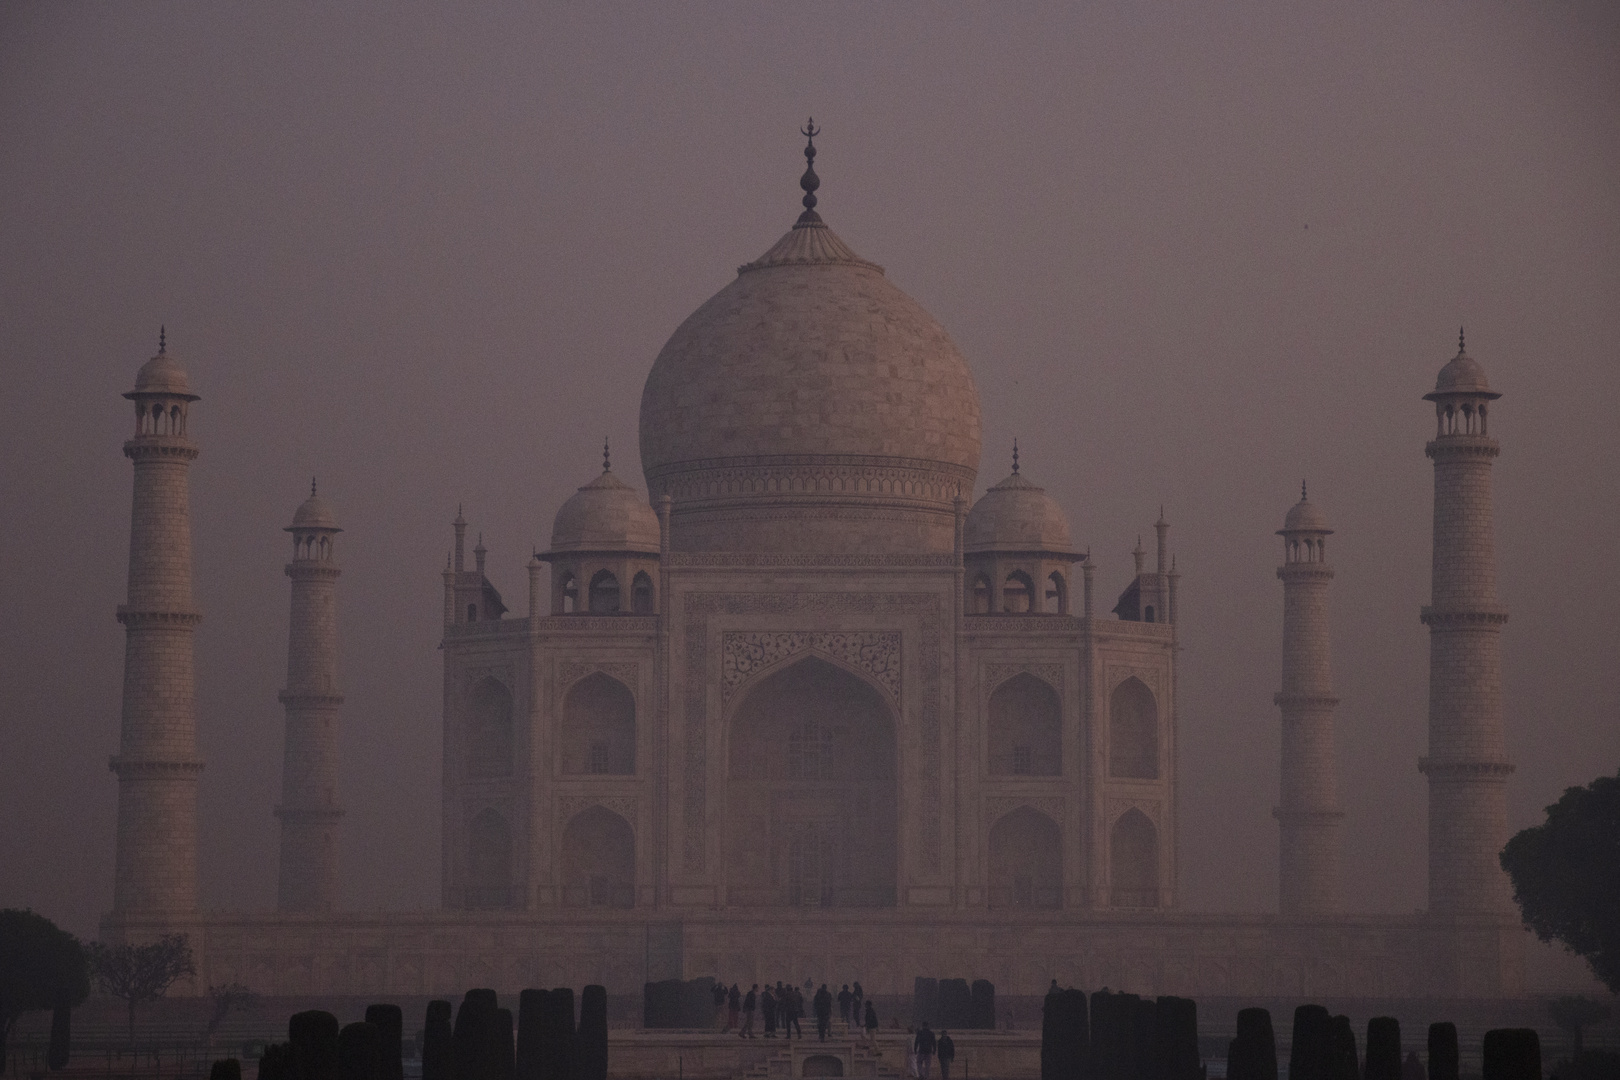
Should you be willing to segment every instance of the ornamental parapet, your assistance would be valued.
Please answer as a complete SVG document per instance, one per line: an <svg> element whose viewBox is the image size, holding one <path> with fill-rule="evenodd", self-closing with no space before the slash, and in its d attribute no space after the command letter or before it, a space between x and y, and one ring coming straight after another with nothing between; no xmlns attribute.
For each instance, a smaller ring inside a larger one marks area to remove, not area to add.
<svg viewBox="0 0 1620 1080"><path fill-rule="evenodd" d="M1500 446L1496 440L1487 436L1471 435L1451 435L1440 437L1427 443L1425 447L1426 456L1437 461L1441 458L1494 458L1500 454Z"/></svg>
<svg viewBox="0 0 1620 1080"><path fill-rule="evenodd" d="M1431 777L1471 779L1505 779L1513 773L1516 768L1511 762L1498 761L1438 760L1425 756L1418 759L1418 772Z"/></svg>
<svg viewBox="0 0 1620 1080"><path fill-rule="evenodd" d="M1431 627L1470 627L1499 626L1508 622L1508 613L1504 608L1493 606L1479 606L1467 608L1437 609L1431 606L1423 606L1420 611L1420 622Z"/></svg>
<svg viewBox="0 0 1620 1080"><path fill-rule="evenodd" d="M201 612L194 609L145 610L132 608L126 605L119 605L116 610L116 621L130 628L157 626L161 627L180 628L193 627L201 621Z"/></svg>
<svg viewBox="0 0 1620 1080"><path fill-rule="evenodd" d="M1285 581L1296 580L1318 580L1325 581L1334 578L1334 571L1324 563L1295 562L1282 565L1277 568L1277 577Z"/></svg>
<svg viewBox="0 0 1620 1080"><path fill-rule="evenodd" d="M126 441L123 447L124 455L132 460L155 459L168 459L189 462L195 459L200 453L200 449L197 445L182 437L172 436L153 436L149 435Z"/></svg>
<svg viewBox="0 0 1620 1080"><path fill-rule="evenodd" d="M309 707L320 706L340 706L346 698L340 693L309 693L284 690L278 693L278 700L285 705Z"/></svg>
<svg viewBox="0 0 1620 1080"><path fill-rule="evenodd" d="M173 761L144 759L127 759L116 755L109 757L108 766L110 771L121 777L152 777L196 775L204 769L204 763L199 760Z"/></svg>
<svg viewBox="0 0 1620 1080"><path fill-rule="evenodd" d="M1336 706L1341 701L1338 697L1331 694L1318 694L1279 692L1273 695L1274 704L1285 707L1290 706L1331 708Z"/></svg>

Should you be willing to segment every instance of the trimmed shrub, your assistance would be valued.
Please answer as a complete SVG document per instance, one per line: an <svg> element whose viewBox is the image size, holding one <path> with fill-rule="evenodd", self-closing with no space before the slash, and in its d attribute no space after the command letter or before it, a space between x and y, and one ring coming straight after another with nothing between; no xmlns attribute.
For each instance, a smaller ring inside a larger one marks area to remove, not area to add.
<svg viewBox="0 0 1620 1080"><path fill-rule="evenodd" d="M341 1080L381 1080L382 1051L380 1034L375 1025L363 1021L349 1024L342 1028L339 1037L339 1073Z"/></svg>
<svg viewBox="0 0 1620 1080"><path fill-rule="evenodd" d="M933 1023L940 1015L939 979L918 976L914 980L913 1022L919 1024L925 1020Z"/></svg>
<svg viewBox="0 0 1620 1080"><path fill-rule="evenodd" d="M456 1014L452 1037L452 1055L454 1067L453 1080L496 1080L491 1074L493 1032L498 1001L494 990L481 988L467 991Z"/></svg>
<svg viewBox="0 0 1620 1080"><path fill-rule="evenodd" d="M1043 1002L1041 1057L1041 1080L1083 1080L1087 1075L1090 1043L1087 998L1084 991L1053 988Z"/></svg>
<svg viewBox="0 0 1620 1080"><path fill-rule="evenodd" d="M240 1060L236 1058L227 1058L213 1061L210 1068L209 1080L241 1080L242 1073Z"/></svg>
<svg viewBox="0 0 1620 1080"><path fill-rule="evenodd" d="M1227 1070L1227 1080L1278 1080L1278 1066L1275 1035L1269 1011L1263 1008L1246 1008L1237 1013L1236 1036L1230 1043Z"/></svg>
<svg viewBox="0 0 1620 1080"><path fill-rule="evenodd" d="M450 1002L443 1000L431 1000L426 1009L422 1048L422 1080L453 1080L453 1033L451 1021L452 1009Z"/></svg>
<svg viewBox="0 0 1620 1080"><path fill-rule="evenodd" d="M540 1047L542 1031L543 1002L547 991L531 988L520 991L514 1066L517 1080L541 1080Z"/></svg>
<svg viewBox="0 0 1620 1080"><path fill-rule="evenodd" d="M1333 1021L1327 1010L1321 1005L1301 1005L1295 1009L1289 1068L1289 1080L1334 1080L1331 1064L1333 1037Z"/></svg>
<svg viewBox="0 0 1620 1080"><path fill-rule="evenodd" d="M285 1043L267 1044L258 1062L257 1073L258 1080L294 1080L291 1070L291 1058L289 1044Z"/></svg>
<svg viewBox="0 0 1620 1080"><path fill-rule="evenodd" d="M339 1073L338 1056L339 1024L334 1014L321 1010L309 1010L292 1015L288 1021L291 1067L294 1080L338 1080Z"/></svg>
<svg viewBox="0 0 1620 1080"><path fill-rule="evenodd" d="M712 993L716 981L711 976L689 981L671 980L644 983L644 1028L679 1028L712 1029L714 1025L714 1007Z"/></svg>
<svg viewBox="0 0 1620 1080"><path fill-rule="evenodd" d="M1402 1064L1403 1060L1399 1020L1392 1017L1375 1017L1368 1021L1364 1076L1364 1080L1402 1080Z"/></svg>
<svg viewBox="0 0 1620 1080"><path fill-rule="evenodd" d="M400 1006L389 1004L372 1004L366 1008L365 1020L377 1028L380 1040L381 1080L403 1080L403 1015Z"/></svg>
<svg viewBox="0 0 1620 1080"><path fill-rule="evenodd" d="M541 1027L541 1080L574 1080L574 996L571 988L555 988L542 1000ZM712 1015L712 996L707 1007Z"/></svg>
<svg viewBox="0 0 1620 1080"><path fill-rule="evenodd" d="M515 1080L515 1056L513 1015L509 1009L496 1009L492 1015L489 1041L485 1048L487 1053L486 1070L491 1080Z"/></svg>
<svg viewBox="0 0 1620 1080"><path fill-rule="evenodd" d="M932 1018L938 1029L967 1028L972 1024L972 997L968 982L964 979L940 979L938 983L938 1011Z"/></svg>
<svg viewBox="0 0 1620 1080"><path fill-rule="evenodd" d="M1455 1024L1448 1022L1436 1022L1429 1026L1427 1044L1428 1049L1427 1068L1428 1080L1459 1080L1460 1052L1457 1030Z"/></svg>
<svg viewBox="0 0 1620 1080"><path fill-rule="evenodd" d="M1331 1080L1361 1080L1359 1054L1355 1033L1348 1017L1343 1015L1332 1017L1332 1027L1329 1069Z"/></svg>
<svg viewBox="0 0 1620 1080"><path fill-rule="evenodd" d="M1494 1029L1486 1032L1483 1045L1483 1080L1542 1080L1542 1075L1539 1037L1534 1029L1521 1028L1517 1029Z"/></svg>
<svg viewBox="0 0 1620 1080"><path fill-rule="evenodd" d="M575 1080L608 1080L608 1044L607 999L605 987L598 985L587 985L581 993L580 1018L576 1041L576 1067Z"/></svg>
<svg viewBox="0 0 1620 1080"><path fill-rule="evenodd" d="M1193 1000L1174 996L1161 996L1156 999L1155 1044L1157 1056L1153 1073L1157 1080L1203 1080L1203 1065L1199 1050L1198 1035L1197 1006Z"/></svg>

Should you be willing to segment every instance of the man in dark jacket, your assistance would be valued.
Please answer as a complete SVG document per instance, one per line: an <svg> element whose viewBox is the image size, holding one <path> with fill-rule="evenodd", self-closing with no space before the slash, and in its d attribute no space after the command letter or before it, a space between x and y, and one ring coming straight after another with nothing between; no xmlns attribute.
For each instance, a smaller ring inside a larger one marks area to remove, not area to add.
<svg viewBox="0 0 1620 1080"><path fill-rule="evenodd" d="M949 1080L949 1071L955 1055L954 1044L946 1030L942 1029L937 1042L936 1055L939 1064L940 1080Z"/></svg>
<svg viewBox="0 0 1620 1080"><path fill-rule="evenodd" d="M753 984L750 990L746 995L742 1003L744 1020L743 1025L739 1032L739 1037L746 1038L755 1037L753 1033L754 1017L758 999L758 984Z"/></svg>
<svg viewBox="0 0 1620 1080"><path fill-rule="evenodd" d="M760 1002L766 1039L776 1037L776 1032L778 1009L778 1003L769 984L767 984L760 998Z"/></svg>
<svg viewBox="0 0 1620 1080"><path fill-rule="evenodd" d="M917 1068L919 1080L929 1080L931 1063L936 1050L937 1043L935 1035L930 1029L928 1022L924 1020L914 1039L914 1049L917 1059Z"/></svg>
<svg viewBox="0 0 1620 1080"><path fill-rule="evenodd" d="M853 997L848 984L844 984L836 997L838 1003L840 1016L846 1031L851 1030L851 1009Z"/></svg>
<svg viewBox="0 0 1620 1080"><path fill-rule="evenodd" d="M818 1035L818 1041L826 1041L829 1034L833 999L825 983L820 988L813 997L813 1007L816 1019Z"/></svg>

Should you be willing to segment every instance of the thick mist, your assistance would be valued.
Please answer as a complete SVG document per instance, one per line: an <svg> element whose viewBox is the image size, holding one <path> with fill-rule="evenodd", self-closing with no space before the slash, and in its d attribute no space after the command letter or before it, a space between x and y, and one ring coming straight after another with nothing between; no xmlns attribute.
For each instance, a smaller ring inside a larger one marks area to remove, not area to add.
<svg viewBox="0 0 1620 1080"><path fill-rule="evenodd" d="M148 5L8 5L0 15L0 331L7 403L0 488L9 563L0 584L0 906L28 905L87 935L111 902L122 630L130 482L127 391L163 324L201 399L192 412L201 751L202 893L209 907L267 909L273 903L288 594L289 520L315 474L338 512L343 683L343 896L351 908L432 908L439 897L440 577L458 504L490 550L491 575L521 614L525 563L564 497L595 476L605 435L621 476L638 484L636 421L642 381L666 336L794 221L805 115L819 123L820 212L841 237L938 317L973 363L987 428L979 490L1005 476L1017 436L1025 475L1056 495L1097 564L1101 611L1128 582L1131 548L1164 506L1181 577L1180 757L1183 906L1266 911L1275 905L1281 540L1274 536L1304 477L1333 524L1333 620L1347 904L1354 911L1406 912L1425 904L1425 735L1430 488L1428 391L1462 324L1495 389L1496 491L1514 829L1532 823L1563 788L1620 767L1620 590L1614 571L1620 464L1620 13L1609 5L1037 5L967 8L867 6Z"/></svg>

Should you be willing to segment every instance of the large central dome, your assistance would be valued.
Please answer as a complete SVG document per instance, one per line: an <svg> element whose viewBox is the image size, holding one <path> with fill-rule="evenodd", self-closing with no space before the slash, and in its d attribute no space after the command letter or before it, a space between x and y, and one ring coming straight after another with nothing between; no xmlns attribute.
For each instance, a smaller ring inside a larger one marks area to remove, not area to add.
<svg viewBox="0 0 1620 1080"><path fill-rule="evenodd" d="M672 496L672 544L685 551L914 552L952 550L954 497L971 498L980 452L980 400L968 364L942 327L919 304L888 281L881 267L860 258L809 209L793 229L688 318L663 347L645 383L640 412L640 449L650 497Z"/></svg>

